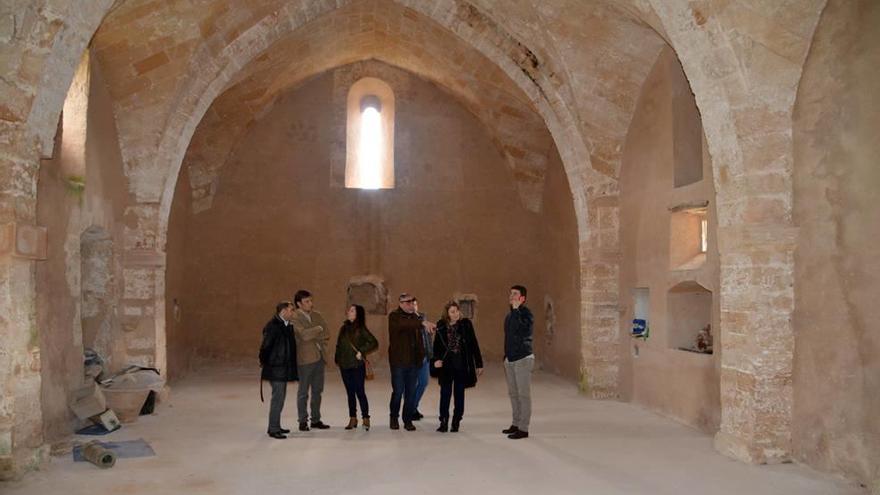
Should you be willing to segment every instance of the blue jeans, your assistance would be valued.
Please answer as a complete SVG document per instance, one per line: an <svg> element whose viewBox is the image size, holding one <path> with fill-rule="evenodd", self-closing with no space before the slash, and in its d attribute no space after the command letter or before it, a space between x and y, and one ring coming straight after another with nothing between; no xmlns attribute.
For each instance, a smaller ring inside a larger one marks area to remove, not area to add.
<svg viewBox="0 0 880 495"><path fill-rule="evenodd" d="M397 418L400 413L401 397L403 397L403 411L402 418L404 422L408 422L412 421L415 410L415 395L419 366L409 367L399 367L391 366L392 394L390 402L390 417Z"/></svg>
<svg viewBox="0 0 880 495"><path fill-rule="evenodd" d="M414 410L417 411L419 407L420 401L426 389L430 379L429 368L429 364L427 359L425 359L422 365L418 370L417 382L416 386L414 404Z"/></svg>

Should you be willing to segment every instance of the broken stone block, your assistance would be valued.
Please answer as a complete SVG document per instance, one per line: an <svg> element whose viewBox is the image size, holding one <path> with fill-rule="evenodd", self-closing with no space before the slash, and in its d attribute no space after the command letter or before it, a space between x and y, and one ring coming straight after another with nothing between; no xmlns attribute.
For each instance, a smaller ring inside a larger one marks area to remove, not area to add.
<svg viewBox="0 0 880 495"><path fill-rule="evenodd" d="M106 400L102 391L93 380L84 387L73 392L70 407L73 412L80 419L86 419L101 414L107 409L106 404Z"/></svg>

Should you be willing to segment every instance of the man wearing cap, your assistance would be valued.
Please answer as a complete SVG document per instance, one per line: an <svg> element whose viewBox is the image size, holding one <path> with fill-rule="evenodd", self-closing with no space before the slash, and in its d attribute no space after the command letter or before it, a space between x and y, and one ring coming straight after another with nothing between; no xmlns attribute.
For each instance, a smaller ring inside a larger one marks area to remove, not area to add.
<svg viewBox="0 0 880 495"><path fill-rule="evenodd" d="M422 341L422 328L429 328L432 324L421 319L414 309L414 297L407 293L402 293L399 297L399 308L390 313L388 319L389 343L389 360L391 371L392 393L390 404L390 428L398 431L401 402L403 397L403 416L404 428L408 431L414 431L415 396L419 370L425 358L425 348Z"/></svg>

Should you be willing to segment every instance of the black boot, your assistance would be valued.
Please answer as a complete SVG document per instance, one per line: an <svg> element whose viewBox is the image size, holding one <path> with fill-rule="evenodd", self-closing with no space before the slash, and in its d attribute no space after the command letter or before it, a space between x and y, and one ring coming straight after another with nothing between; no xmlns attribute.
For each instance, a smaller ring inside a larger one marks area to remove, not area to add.
<svg viewBox="0 0 880 495"><path fill-rule="evenodd" d="M440 418L440 425L437 429L436 431L439 432L447 432L448 430L448 418Z"/></svg>
<svg viewBox="0 0 880 495"><path fill-rule="evenodd" d="M458 432L461 420L461 417L453 417L450 431L453 432Z"/></svg>

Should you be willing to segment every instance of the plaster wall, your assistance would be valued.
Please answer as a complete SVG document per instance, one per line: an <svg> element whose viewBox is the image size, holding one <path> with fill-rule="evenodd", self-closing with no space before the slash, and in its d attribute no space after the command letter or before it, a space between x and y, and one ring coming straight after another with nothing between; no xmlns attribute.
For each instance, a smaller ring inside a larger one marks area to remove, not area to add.
<svg viewBox="0 0 880 495"><path fill-rule="evenodd" d="M83 385L82 347L94 346L99 336L98 328L86 322L85 340L83 329L81 234L91 227L106 232L111 245L120 246L122 234L122 212L128 198L110 100L98 66L86 63L87 77L74 79L74 87L82 98L82 104L77 107L86 114L67 117L81 120L82 126L76 126L83 133L76 147L63 147L64 137L60 123L53 159L44 161L39 170L37 223L48 228L48 258L36 264L37 330L41 351L42 403L44 437L47 442L57 441L70 434L74 419L67 406L70 390ZM105 355L111 368L124 364L125 340L116 319L114 302L119 296L112 281L120 277L120 260L117 251L110 257L104 295L105 303L86 312L87 319L101 320Z"/></svg>
<svg viewBox="0 0 880 495"><path fill-rule="evenodd" d="M543 317L536 322L535 346L536 358L544 369L565 377L574 381L578 380L581 361L580 283L578 267L577 223L568 181L555 149L550 151L552 157L548 165L544 188L540 238L540 272L542 276L543 292L531 291L529 306ZM551 303L553 308L552 325L548 325L547 301Z"/></svg>
<svg viewBox="0 0 880 495"><path fill-rule="evenodd" d="M622 397L708 432L717 431L720 422L719 369L720 341L715 334L715 355L696 354L676 349L680 344L673 336L674 316L669 310L669 290L683 282L696 282L716 295L711 298L711 326L718 330L718 260L715 236L714 194L710 161L704 145L698 156L693 152L702 144L691 141L701 136L699 116L684 73L673 51L667 47L660 53L642 89L628 134L623 154L621 177L621 251L620 288L621 330L623 335L630 335L635 308L633 289L646 287L649 291L648 312L649 337L645 340L625 337L620 345ZM698 203L708 200L709 242L706 258L702 265L677 270L679 262L670 258L671 245L672 227L672 207ZM674 170L683 158L701 156L702 179L687 186L674 187Z"/></svg>
<svg viewBox="0 0 880 495"><path fill-rule="evenodd" d="M166 336L168 359L168 376L172 381L185 376L192 366L192 332L186 332L183 323L183 311L185 288L186 229L189 217L192 213L192 190L188 185L188 169L184 168L179 175L174 206L171 211L168 226L168 242L166 246L166 291L167 297L165 307Z"/></svg>
<svg viewBox="0 0 880 495"><path fill-rule="evenodd" d="M880 30L880 5L876 2L830 0L820 20L800 84L794 115L794 215L798 230L795 279L795 330L793 431L794 457L821 469L840 473L880 489L880 366L880 338L874 313L880 291L880 209L877 205L880 170L876 164L880 151L877 133L880 128Z"/></svg>
<svg viewBox="0 0 880 495"><path fill-rule="evenodd" d="M385 80L394 88L396 102L395 189L374 191L347 189L332 185L330 168L338 126L345 126L344 113L333 111L335 84L337 72L351 70L344 67L319 76L279 98L274 107L252 124L224 167L212 208L185 218L183 250L169 251L168 267L182 267L184 274L178 290L168 292L168 302L177 297L181 310L181 328L192 340L177 339L193 356L204 359L252 359L260 342L260 330L280 299L290 299L298 287L310 290L330 326L333 342L344 315L346 286L350 277L371 274L382 275L389 290L389 311L396 308L396 295L404 290L418 295L421 309L436 321L444 302L457 293L474 293L478 298L475 324L485 358L499 361L503 352L502 322L507 310L508 287L515 283L526 284L536 319L536 338L543 333L544 272L563 269L560 261L548 266L540 245L543 217L524 208L507 162L479 120L441 89L397 68L374 61L358 64L360 74ZM556 246L573 260L566 272L576 274L576 235L572 202L568 199L568 212L559 219ZM377 362L384 364L387 351L387 317L370 314L367 323L381 341ZM551 210L563 211L567 192L561 168L549 194L557 196ZM563 311L564 326L576 333L576 307ZM563 276L559 276L550 283L554 290L567 291ZM179 186L172 211L185 201ZM578 296L576 291L558 296L562 302ZM549 150L557 165L561 163L554 149ZM566 195L557 194L565 186Z"/></svg>

